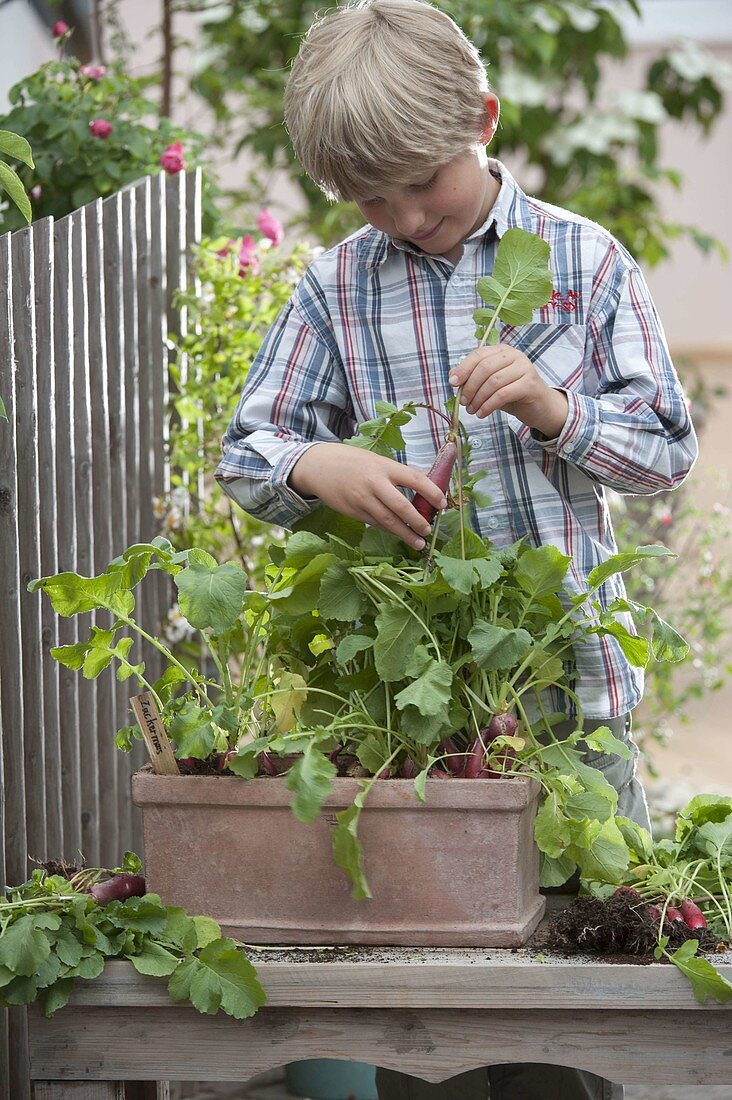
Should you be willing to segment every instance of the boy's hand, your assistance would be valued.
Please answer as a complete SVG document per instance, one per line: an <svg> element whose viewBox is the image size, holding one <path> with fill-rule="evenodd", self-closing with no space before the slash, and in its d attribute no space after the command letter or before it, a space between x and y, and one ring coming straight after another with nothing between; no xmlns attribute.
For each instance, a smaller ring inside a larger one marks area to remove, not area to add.
<svg viewBox="0 0 732 1100"><path fill-rule="evenodd" d="M469 412L480 418L500 409L516 417L529 427L536 429L551 440L560 434L568 415L568 401L564 392L546 385L526 355L510 345L499 344L475 349L468 354L450 374L449 382L455 389L462 384L461 402Z"/></svg>
<svg viewBox="0 0 732 1100"><path fill-rule="evenodd" d="M328 506L336 511L396 535L417 549L422 549L432 528L399 490L400 486L417 491L439 509L446 507L447 502L442 491L423 472L390 459L359 448L337 443L321 443L309 448L294 465L287 480L299 495L318 497Z"/></svg>

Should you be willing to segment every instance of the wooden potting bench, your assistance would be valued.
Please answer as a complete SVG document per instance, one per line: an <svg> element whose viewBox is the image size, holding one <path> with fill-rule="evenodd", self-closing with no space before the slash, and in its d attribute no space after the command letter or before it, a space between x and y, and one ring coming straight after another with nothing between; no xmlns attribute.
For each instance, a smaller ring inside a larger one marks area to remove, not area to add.
<svg viewBox="0 0 732 1100"><path fill-rule="evenodd" d="M98 980L78 983L69 1005L48 1021L33 1008L29 1019L30 1070L37 1100L121 1100L146 1096L164 1098L169 1080L244 1081L271 1068L303 1058L334 1057L392 1067L437 1083L471 1067L506 1062L554 1063L578 1067L624 1083L718 1084L728 1082L732 1068L732 1003L698 1005L684 977L672 965L622 965L538 955L530 949L341 948L320 951L274 950L251 952L268 1000L254 1018L238 1021L221 1014L206 1016L169 1000L164 981L139 976L129 963L111 962ZM732 954L717 958L725 977L732 980ZM125 1086L125 1081L154 1082L149 1086Z"/></svg>

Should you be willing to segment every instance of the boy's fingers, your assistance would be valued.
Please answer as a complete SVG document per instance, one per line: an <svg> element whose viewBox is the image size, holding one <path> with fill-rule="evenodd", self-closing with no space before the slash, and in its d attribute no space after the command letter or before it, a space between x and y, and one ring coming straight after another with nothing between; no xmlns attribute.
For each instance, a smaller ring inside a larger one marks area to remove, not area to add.
<svg viewBox="0 0 732 1100"><path fill-rule="evenodd" d="M423 549L426 540L419 534L413 530L386 506L376 501L370 510L370 517L367 522L397 536L417 549Z"/></svg>
<svg viewBox="0 0 732 1100"><path fill-rule="evenodd" d="M521 384L521 379L504 386L478 408L476 410L476 415L481 418L486 416L495 411L520 400L523 395L523 390Z"/></svg>
<svg viewBox="0 0 732 1100"><path fill-rule="evenodd" d="M417 535L426 536L430 534L431 526L417 511L412 504L399 491L392 487L392 491L387 494L382 498L384 505Z"/></svg>
<svg viewBox="0 0 732 1100"><path fill-rule="evenodd" d="M412 489L421 495L438 509L446 507L447 501L444 493L434 482L430 480L426 473L408 466L397 464L398 468L396 484Z"/></svg>
<svg viewBox="0 0 732 1100"><path fill-rule="evenodd" d="M449 377L449 384L455 388L466 383L478 364L489 366L504 364L509 361L514 350L507 345L498 344L475 349L467 354L451 371Z"/></svg>
<svg viewBox="0 0 732 1100"><path fill-rule="evenodd" d="M498 370L480 384L470 398L468 404L467 411L474 413L484 404L494 396L499 394L502 389L509 384L521 379L522 375L510 366Z"/></svg>

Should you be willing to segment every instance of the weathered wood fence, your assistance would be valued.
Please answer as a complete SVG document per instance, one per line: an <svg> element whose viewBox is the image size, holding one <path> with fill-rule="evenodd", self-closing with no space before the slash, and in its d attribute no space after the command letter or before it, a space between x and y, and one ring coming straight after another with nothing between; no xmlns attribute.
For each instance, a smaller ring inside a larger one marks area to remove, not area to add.
<svg viewBox="0 0 732 1100"><path fill-rule="evenodd" d="M57 618L46 596L26 592L27 581L64 570L93 575L132 542L147 540L157 533L152 502L170 487L167 461L168 333L185 331L186 318L175 313L173 291L186 285L186 250L200 235L200 176L149 177L105 200L98 200L60 220L46 219L0 239L0 389L9 417L0 423L0 874L2 885L24 882L30 871L29 857L78 860L80 852L89 866L117 864L126 848L141 851L141 830L129 795L129 776L143 759L141 751L125 756L114 748L114 730L130 722L128 697L134 689L108 675L94 681L56 664L49 649L87 637L90 623ZM21 1100L29 1094L24 1059L24 1014L17 1011L0 1020L0 1100ZM136 604L146 629L156 630L172 602L162 574L159 587ZM145 653L148 668L155 669L155 652Z"/></svg>

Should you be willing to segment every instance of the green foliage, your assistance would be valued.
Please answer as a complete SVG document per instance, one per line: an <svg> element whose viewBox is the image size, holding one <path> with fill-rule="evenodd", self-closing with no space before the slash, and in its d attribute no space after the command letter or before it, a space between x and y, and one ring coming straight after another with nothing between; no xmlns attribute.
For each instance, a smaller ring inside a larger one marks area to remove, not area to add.
<svg viewBox="0 0 732 1100"><path fill-rule="evenodd" d="M140 690L151 691L175 742L177 757L203 759L236 745L249 726L255 706L268 717L274 729L282 730L284 707L297 714L305 698L288 671L283 671L273 650L265 663L259 647L266 636L267 605L263 598L248 588L246 576L234 562L218 566L204 550L194 548L176 552L169 541L159 536L149 544L135 544L108 565L106 572L90 579L71 572L30 581L29 591L45 590L58 614L72 616L103 608L115 617L108 631L92 626L89 639L52 649L52 656L67 667L83 671L86 677L95 678L115 663L119 680L136 679ZM171 576L179 591L182 613L208 657L200 670L190 661L183 662L163 640L147 634L135 621L135 588L148 574L163 570ZM128 659L136 636L151 643L167 662L163 676L152 685L146 678L144 661L134 664ZM116 734L117 747L129 751L133 737L140 737L134 727L125 727ZM229 665L237 662L241 680L235 691ZM118 635L127 628L134 637ZM218 675L208 674L209 662Z"/></svg>
<svg viewBox="0 0 732 1100"><path fill-rule="evenodd" d="M238 1019L252 1016L266 1001L252 964L231 940L222 938L219 926L209 918L191 917L182 908L165 906L158 895L152 893L100 905L89 892L90 887L119 872L138 873L141 861L132 853L127 853L121 868L69 870L62 865L52 873L44 869L36 869L28 882L8 889L8 899L0 899L0 1004L10 1006L38 1002L43 1014L48 1018L67 1003L77 978L90 980L102 973L106 959L127 959L140 974L169 979L168 990L175 1000L187 1000L202 1013L222 1011Z"/></svg>
<svg viewBox="0 0 732 1100"><path fill-rule="evenodd" d="M614 824L623 839L629 858L624 865L587 867L585 886L596 896L605 897L618 885L631 886L645 903L655 905L661 914L656 958L665 958L676 966L691 983L696 999L702 1003L711 998L722 1004L732 998L732 984L717 972L709 960L698 957L699 944L698 940L689 940L672 953L668 951L668 938L664 933L664 917L669 906L678 906L686 900L693 900L700 908L712 933L721 941L732 941L732 798L703 794L695 797L677 816L674 839L664 839L654 844L648 832L627 819L616 818ZM539 813L543 829L552 840L558 830L546 802Z"/></svg>
<svg viewBox="0 0 732 1100"><path fill-rule="evenodd" d="M21 180L16 172L0 159L0 189L4 189L28 224L32 219L31 206ZM33 169L34 165L30 145L26 140L18 135L7 130L0 130L0 154L11 159L15 162L24 164ZM4 417L4 406L0 412Z"/></svg>
<svg viewBox="0 0 732 1100"><path fill-rule="evenodd" d="M626 840L613 819L618 795L599 771L583 763L580 706L573 688L572 651L576 643L593 634L620 636L629 661L678 660L684 644L651 608L621 600L604 610L596 595L609 576L669 552L655 545L612 557L592 574L586 590L571 594L564 588L570 560L551 545L531 547L522 541L498 550L467 527L465 501L471 496L458 463L454 472L457 528L440 535L441 516L435 523L432 544L424 557L398 540L320 507L282 545L269 545L271 564L263 573L264 592L251 590L239 565L220 564L201 547L177 551L162 537L130 548L94 579L67 573L30 582L30 590L44 589L61 615L77 615L102 607L116 616L110 630L92 629L90 639L51 651L62 663L96 677L116 659L120 678L134 677L156 697L181 759L192 757L222 763L217 754L236 750L224 763L233 773L252 778L271 755L285 763L296 815L305 822L317 815L338 771L330 756L345 750L369 775L354 805L340 815L333 836L335 861L351 876L356 897L368 896L357 830L361 809L373 783L410 765L420 773L416 790L422 798L428 772L442 755L439 742L450 735L457 754L467 755L478 737L488 773L533 775L552 798L552 814L543 813L536 839L545 857L545 884L580 867L591 877L622 874L631 858ZM218 676L179 660L166 644L142 632L134 619L135 587L155 569L170 573L178 590L182 617L205 645ZM529 235L520 230L505 235L497 252L494 320L538 306L548 295L545 246L534 250ZM403 427L417 413L414 403L400 409L381 402L360 443L387 456L404 449ZM154 686L145 682L143 664L131 665L129 638L115 639L124 627L147 638L167 660L167 671ZM559 742L544 704L548 689L577 705L577 729ZM521 736L482 741L491 718L510 710L521 723ZM616 617L628 613L650 627L651 639L638 641ZM609 752L623 752L606 729L593 736ZM121 730L116 744L128 749L131 734ZM540 715L532 722L527 707Z"/></svg>
<svg viewBox="0 0 732 1100"><path fill-rule="evenodd" d="M170 440L173 491L169 497L157 503L163 531L178 548L201 546L219 559L237 558L252 578L261 583L267 559L263 525L240 511L222 491L212 475L220 457L220 443L253 360L267 332L286 303L313 256L312 248L298 243L288 255L279 247L258 247L256 264L240 267L237 242L221 239L206 239L194 251L189 288L178 296L177 302L188 318L186 335L175 338L177 357L171 369L171 399L173 407Z"/></svg>
<svg viewBox="0 0 732 1100"><path fill-rule="evenodd" d="M58 219L98 197L104 198L147 175L161 172L160 156L169 144L181 141L188 169L201 164L204 138L173 125L170 120L159 115L158 105L147 97L153 78L134 78L113 67L98 81L84 74L77 59L49 61L9 91L11 110L0 118L0 127L23 135L27 142L4 149L0 132L0 150L11 157L11 167L0 167L0 183L8 183L1 173L15 169L26 204L31 196L33 219L51 216ZM22 211L10 208L0 212L0 233L14 230L30 219L30 208ZM212 180L204 174L204 217L209 233L218 219L213 203L215 190ZM95 137L89 125L97 119L111 123L112 131L107 137ZM28 156L28 141L36 152L33 160Z"/></svg>
<svg viewBox="0 0 732 1100"><path fill-rule="evenodd" d="M489 149L493 156L530 165L538 179L534 189L544 200L569 208L604 225L642 262L653 264L667 256L669 242L683 232L704 249L720 247L714 239L689 227L666 222L658 215L655 193L658 184L682 185L679 172L659 166L659 130L667 119L677 119L708 133L722 109L726 65L694 44L665 49L650 59L640 90L606 94L600 77L604 65L627 56L628 46L616 10L600 0L444 0L439 6L453 17L479 49L487 63L489 77L502 102L501 123ZM289 67L317 9L301 0L226 0L216 6L216 17L202 23L206 60L193 78L193 88L214 107L223 143L253 149L266 166L285 168L302 191L308 210L304 223L330 245L363 223L355 204L330 204L294 161L282 120L283 94ZM619 0L626 13L640 14L636 0ZM253 109L241 116L241 96ZM246 116L246 132L239 120ZM250 196L257 184L250 180Z"/></svg>
<svg viewBox="0 0 732 1100"><path fill-rule="evenodd" d="M663 746L692 722L692 710L698 701L719 691L732 676L732 661L728 658L731 627L727 610L732 602L732 535L728 507L722 502L729 488L724 480L718 485L719 499L711 509L701 507L693 480L673 492L646 497L617 497L610 493L615 532L620 552L629 553L640 542L664 541L679 557L647 559L625 579L629 600L645 603L650 600L659 614L672 618L689 647L679 664L648 664L644 701L634 716L634 736L641 741L647 757L653 764L655 742ZM705 420L718 394L704 384L688 362L681 364L686 390L692 401L696 425L703 438Z"/></svg>

